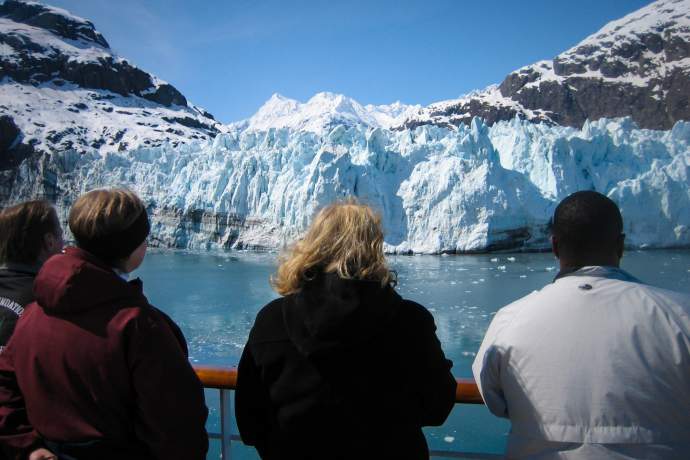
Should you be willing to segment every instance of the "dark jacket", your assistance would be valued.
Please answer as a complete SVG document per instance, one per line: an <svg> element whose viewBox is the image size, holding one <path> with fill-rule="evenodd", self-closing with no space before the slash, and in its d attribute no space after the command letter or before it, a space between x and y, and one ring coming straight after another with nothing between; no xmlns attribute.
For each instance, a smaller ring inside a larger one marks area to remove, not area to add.
<svg viewBox="0 0 690 460"><path fill-rule="evenodd" d="M23 265L12 264L0 267L0 349L4 348L13 332L17 321L23 312L25 306L34 301L33 290L33 282L36 275L37 269Z"/></svg>
<svg viewBox="0 0 690 460"><path fill-rule="evenodd" d="M61 446L64 453L79 459L159 459L204 460L209 442L204 426L207 414L202 387L187 359L186 342L180 330L169 317L149 304L142 291L141 280L127 282L84 250L69 248L64 255L54 256L44 264L35 281L36 302L27 307L0 359L0 440L7 447L29 450L39 443L41 438Z"/></svg>
<svg viewBox="0 0 690 460"><path fill-rule="evenodd" d="M433 317L423 306L401 298L392 288L381 288L380 283L342 279L332 274L320 276L307 284L300 293L275 300L263 308L258 314L239 364L236 398L236 417L242 440L247 444L256 446L263 459L428 459L428 449L421 426L442 424L453 407L456 383L450 371L452 363L445 358L436 335Z"/></svg>

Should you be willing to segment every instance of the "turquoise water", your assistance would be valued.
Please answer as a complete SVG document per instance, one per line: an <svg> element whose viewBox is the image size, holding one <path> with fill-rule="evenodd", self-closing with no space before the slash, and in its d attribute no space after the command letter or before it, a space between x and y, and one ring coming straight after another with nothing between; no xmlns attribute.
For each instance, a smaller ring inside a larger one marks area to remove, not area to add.
<svg viewBox="0 0 690 460"><path fill-rule="evenodd" d="M236 365L257 311L277 295L269 287L269 278L275 267L276 254L244 253L190 253L153 250L148 253L142 266L134 275L143 278L145 291L151 302L171 315L183 330L189 343L191 362L227 366ZM398 291L404 296L425 305L435 316L438 334L446 354L454 363L453 372L456 377L471 377L471 365L484 333L494 313L502 306L550 282L557 273L557 262L551 254L502 254L496 255L418 256L397 256L389 258L390 264L398 273ZM493 417L483 406L457 405L443 427L426 429L428 441L432 449L499 453L503 451L510 423ZM645 282L674 290L690 292L690 250L660 250L656 251L633 251L625 254L622 267ZM218 431L218 399L216 391L207 391L207 398L210 411L209 430ZM252 449L233 443L233 459L251 459L258 458ZM219 459L218 446L213 444L208 458Z"/></svg>

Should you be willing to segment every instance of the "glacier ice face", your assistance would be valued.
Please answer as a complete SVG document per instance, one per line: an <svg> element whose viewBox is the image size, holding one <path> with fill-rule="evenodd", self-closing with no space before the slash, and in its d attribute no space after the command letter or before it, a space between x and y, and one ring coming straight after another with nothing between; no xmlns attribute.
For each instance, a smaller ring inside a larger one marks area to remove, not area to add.
<svg viewBox="0 0 690 460"><path fill-rule="evenodd" d="M184 248L280 248L299 236L320 206L353 195L381 212L386 234L386 251L426 253L540 249L548 247L548 221L557 202L575 190L594 189L610 196L621 205L629 244L636 246L690 246L690 123L678 122L672 131L640 130L630 119L602 120L586 124L581 130L533 123L517 119L488 127L478 118L468 126L450 129L430 125L408 130L393 130L361 124L338 124L329 131L270 127L264 130L242 124L233 126L212 141L174 147L167 145L121 152L80 154L69 151L23 161L8 192L11 201L54 192L63 217L72 199L92 187L127 186L137 191L146 201L152 216L154 245Z"/></svg>

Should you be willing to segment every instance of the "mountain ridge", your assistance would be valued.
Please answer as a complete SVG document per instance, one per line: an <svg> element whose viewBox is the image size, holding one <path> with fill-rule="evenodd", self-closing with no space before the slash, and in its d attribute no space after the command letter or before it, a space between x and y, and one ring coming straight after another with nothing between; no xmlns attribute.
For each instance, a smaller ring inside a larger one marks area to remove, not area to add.
<svg viewBox="0 0 690 460"><path fill-rule="evenodd" d="M470 125L473 118L479 116L490 125L517 117L533 122L581 128L587 120L593 121L603 118L631 117L641 128L669 130L679 120L690 121L690 0L659 0L608 24L551 60L544 60L524 66L512 72L500 83L473 91L456 99L441 100L426 106L401 104L396 116L377 117L385 106L364 105L342 94L317 93L310 100L325 94L346 99L357 108L368 108L369 113L360 109L359 117L338 116L332 107L324 107L322 112L313 111L314 105L279 96L292 102L290 110L291 122L284 117L271 118L264 116L271 104L271 98L249 119L231 124L231 126L252 129L288 128L321 133L339 122L349 124L355 121L369 127L401 130L426 125L454 128L461 124Z"/></svg>
<svg viewBox="0 0 690 460"><path fill-rule="evenodd" d="M550 60L540 61L513 71L499 84L454 100L440 101L422 109L403 123L400 129L430 124L450 127L470 123L473 117L480 116L490 124L517 116L532 121L581 128L585 121L630 116L641 128L669 130L677 120L690 120L690 0L659 0L608 24L576 45Z"/></svg>
<svg viewBox="0 0 690 460"><path fill-rule="evenodd" d="M20 157L34 151L48 152L70 149L83 153L91 151L108 152L146 145L177 144L210 139L223 128L209 113L193 105L172 85L138 68L113 52L107 41L91 22L63 10L32 1L6 0L0 8L0 131L21 133Z"/></svg>
<svg viewBox="0 0 690 460"><path fill-rule="evenodd" d="M259 109L251 118L228 125L237 129L247 129L255 131L288 128L296 131L303 130L320 134L325 134L334 127L340 125L350 126L357 125L362 125L373 128L389 128L399 123L407 116L422 107L418 105L406 105L397 101L391 104L375 106L371 104L363 105L351 98L344 95L330 92L319 92L303 103L293 99L274 93Z"/></svg>

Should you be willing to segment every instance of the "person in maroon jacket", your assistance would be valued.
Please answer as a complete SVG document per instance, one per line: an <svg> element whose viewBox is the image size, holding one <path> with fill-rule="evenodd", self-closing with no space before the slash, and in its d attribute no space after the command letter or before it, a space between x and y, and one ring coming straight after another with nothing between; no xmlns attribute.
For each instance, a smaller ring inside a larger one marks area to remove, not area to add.
<svg viewBox="0 0 690 460"><path fill-rule="evenodd" d="M68 223L78 245L50 259L38 273L34 286L36 302L27 307L0 359L0 440L5 450L16 458L80 460L89 459L158 459L203 460L209 447L205 424L207 413L202 386L187 359L187 346L181 331L167 315L150 305L143 293L141 280L127 281L122 276L137 268L143 260L150 226L146 211L140 199L129 190L93 190L80 197L71 209Z"/></svg>

